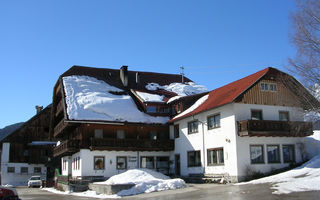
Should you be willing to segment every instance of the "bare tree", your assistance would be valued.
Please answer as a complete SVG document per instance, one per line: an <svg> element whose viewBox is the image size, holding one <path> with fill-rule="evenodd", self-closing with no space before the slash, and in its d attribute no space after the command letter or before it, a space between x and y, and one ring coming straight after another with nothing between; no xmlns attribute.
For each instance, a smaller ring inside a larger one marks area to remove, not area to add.
<svg viewBox="0 0 320 200"><path fill-rule="evenodd" d="M291 36L291 40L297 49L297 53L295 58L290 58L289 61L290 67L292 72L298 75L302 78L303 84L311 91L315 89L315 85L320 83L320 0L296 0L297 5L297 9L296 13L292 15L292 19L294 32Z"/></svg>

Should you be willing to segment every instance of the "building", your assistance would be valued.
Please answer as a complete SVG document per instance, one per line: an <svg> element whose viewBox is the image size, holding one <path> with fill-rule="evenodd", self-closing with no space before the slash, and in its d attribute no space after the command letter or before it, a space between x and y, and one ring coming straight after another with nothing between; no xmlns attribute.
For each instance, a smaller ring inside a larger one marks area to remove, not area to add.
<svg viewBox="0 0 320 200"><path fill-rule="evenodd" d="M42 110L42 107L37 107L37 114L13 132L4 138L1 142L1 184L3 185L26 186L29 178L34 175L40 175L43 180L52 179L54 175L53 150L52 146L56 144L56 143L49 140L49 126L51 109L51 105Z"/></svg>
<svg viewBox="0 0 320 200"><path fill-rule="evenodd" d="M189 79L180 75L130 71L124 66L119 70L74 66L60 76L54 88L50 127L50 136L61 142L54 149L54 157L61 159L61 170L63 175L76 179L92 179L111 176L133 168L151 168L167 174L175 174L180 176L203 175L220 175L234 182L243 180L253 173L261 172L265 173L271 170L285 167L293 163L303 161L301 142L301 138L312 134L312 123L303 122L303 111L307 109L318 108L320 103L297 81L292 77L274 68L267 68L249 76L212 91L208 92L205 88L194 83Z"/></svg>
<svg viewBox="0 0 320 200"><path fill-rule="evenodd" d="M169 127L168 122L172 112L167 102L178 94L183 95L191 95L206 91L204 87L194 84L187 77L183 77L184 84L180 75L129 71L125 65L120 70L92 68L86 67L74 66L60 76L54 88L53 101L53 107L51 115L51 136L62 142L54 149L54 156L61 159L61 174L72 178L91 179L99 177L108 177L129 169L141 167L152 168L167 174L169 173L169 160L170 154L174 149L174 139L169 137Z"/></svg>
<svg viewBox="0 0 320 200"><path fill-rule="evenodd" d="M256 173L269 173L274 170L286 167L292 164L304 161L302 138L313 133L311 122L304 122L303 117L304 110L319 108L319 102L297 81L292 77L274 68L267 68L258 72L212 91L198 100L191 109L186 110L171 119L170 131L175 134L175 148L170 159L175 161L175 173L185 177L192 174L217 175L219 174L234 182L245 180Z"/></svg>

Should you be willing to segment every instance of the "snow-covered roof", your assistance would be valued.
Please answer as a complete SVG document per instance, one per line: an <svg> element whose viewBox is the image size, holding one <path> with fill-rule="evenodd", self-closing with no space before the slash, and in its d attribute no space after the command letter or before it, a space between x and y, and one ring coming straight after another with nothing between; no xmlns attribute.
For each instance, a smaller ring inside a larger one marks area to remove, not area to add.
<svg viewBox="0 0 320 200"><path fill-rule="evenodd" d="M62 77L65 94L65 98L67 109L67 113L69 120L87 120L108 121L123 122L144 123L148 123L152 124L157 123L167 123L169 119L168 117L155 117L139 111L134 101L130 95L124 93L124 91L105 82L92 77L86 76L73 75ZM122 92L124 94L116 94Z"/></svg>
<svg viewBox="0 0 320 200"><path fill-rule="evenodd" d="M156 83L149 83L146 85L146 89L152 91L161 89L164 90L171 92L173 92L180 96L185 96L197 94L205 92L209 91L208 90L205 86L199 85L193 82L179 83L175 82L168 85L164 85L162 86Z"/></svg>
<svg viewBox="0 0 320 200"><path fill-rule="evenodd" d="M137 95L144 101L147 102L164 102L164 95L152 94L151 93L143 92L136 91Z"/></svg>

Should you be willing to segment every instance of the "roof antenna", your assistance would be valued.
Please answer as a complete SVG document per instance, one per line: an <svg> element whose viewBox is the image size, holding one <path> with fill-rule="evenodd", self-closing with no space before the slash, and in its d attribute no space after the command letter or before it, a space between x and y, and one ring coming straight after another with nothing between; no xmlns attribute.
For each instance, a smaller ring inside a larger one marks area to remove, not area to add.
<svg viewBox="0 0 320 200"><path fill-rule="evenodd" d="M182 83L184 83L184 67L182 66L179 68L181 69L181 73L180 73L182 77Z"/></svg>

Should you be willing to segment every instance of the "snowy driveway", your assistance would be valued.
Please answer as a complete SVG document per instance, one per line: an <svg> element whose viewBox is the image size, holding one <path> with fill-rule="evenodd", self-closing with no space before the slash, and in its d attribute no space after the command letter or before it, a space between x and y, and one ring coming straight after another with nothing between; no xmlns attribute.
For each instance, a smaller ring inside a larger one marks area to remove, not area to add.
<svg viewBox="0 0 320 200"><path fill-rule="evenodd" d="M220 199L226 200L230 199L235 200L277 200L296 199L313 200L318 199L320 195L320 191L298 192L294 193L277 195L278 194L272 194L269 184L245 185L238 186L230 185L202 184L194 184L196 185L191 185L187 188L150 193L127 197L121 199L149 199L153 200L176 199L187 199L191 200L195 199L204 200L215 200L213 199L222 200ZM85 200L91 198L87 198L74 196L59 195L45 191L41 190L38 188L17 188L19 196L22 200L32 199L33 200L77 200Z"/></svg>

